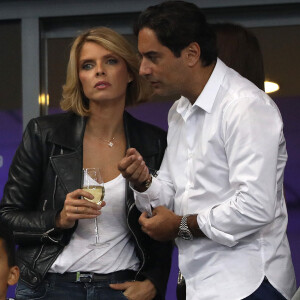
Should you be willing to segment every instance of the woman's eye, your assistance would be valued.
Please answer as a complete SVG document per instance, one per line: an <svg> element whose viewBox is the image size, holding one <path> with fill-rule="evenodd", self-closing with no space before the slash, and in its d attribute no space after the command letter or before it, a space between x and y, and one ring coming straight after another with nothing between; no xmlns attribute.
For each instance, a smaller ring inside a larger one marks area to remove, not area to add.
<svg viewBox="0 0 300 300"><path fill-rule="evenodd" d="M88 70L92 69L93 65L89 63L84 64L82 65L82 69L87 70Z"/></svg>
<svg viewBox="0 0 300 300"><path fill-rule="evenodd" d="M107 63L111 65L117 64L118 62L118 60L114 58L111 58L107 60Z"/></svg>

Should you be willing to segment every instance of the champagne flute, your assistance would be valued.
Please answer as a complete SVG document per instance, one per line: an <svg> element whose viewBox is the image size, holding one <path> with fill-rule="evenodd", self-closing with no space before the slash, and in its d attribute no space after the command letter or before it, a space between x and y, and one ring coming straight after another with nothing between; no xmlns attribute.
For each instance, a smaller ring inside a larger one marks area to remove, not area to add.
<svg viewBox="0 0 300 300"><path fill-rule="evenodd" d="M105 194L104 183L102 178L100 172L99 168L84 168L82 172L82 188L83 190L88 192L94 196L94 198L93 199L83 198L89 201L93 202L97 204L101 204L103 200ZM89 248L93 249L102 247L107 246L107 243L100 243L100 239L98 227L97 216L95 219L95 243L89 245Z"/></svg>

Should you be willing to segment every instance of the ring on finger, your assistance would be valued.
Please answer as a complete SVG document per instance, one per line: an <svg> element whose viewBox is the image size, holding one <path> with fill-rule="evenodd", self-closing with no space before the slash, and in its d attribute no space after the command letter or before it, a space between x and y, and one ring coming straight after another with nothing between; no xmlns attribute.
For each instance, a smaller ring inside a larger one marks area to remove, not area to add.
<svg viewBox="0 0 300 300"><path fill-rule="evenodd" d="M78 206L76 206L76 213L78 213Z"/></svg>

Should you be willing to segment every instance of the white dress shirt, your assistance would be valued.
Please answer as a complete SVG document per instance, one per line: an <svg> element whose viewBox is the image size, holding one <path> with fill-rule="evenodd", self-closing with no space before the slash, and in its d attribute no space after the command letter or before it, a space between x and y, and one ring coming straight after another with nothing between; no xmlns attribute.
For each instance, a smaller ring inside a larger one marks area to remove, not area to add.
<svg viewBox="0 0 300 300"><path fill-rule="evenodd" d="M95 249L90 249L89 245L95 242L95 226L94 219L82 219L78 221L78 225L69 243L57 258L49 271L53 273L78 272L78 271L85 272L104 273L104 274L127 269L138 270L139 264L139 260L135 252L135 247L132 240L130 232L127 225L125 202L125 191L126 183L121 174L117 177L109 182L104 183L105 191L105 198L106 204L102 209L102 214L97 218L100 241L107 244L107 246Z"/></svg>
<svg viewBox="0 0 300 300"><path fill-rule="evenodd" d="M137 206L141 211L150 209L150 204L154 207L164 205L173 210L177 215L196 214L199 227L208 238L196 238L188 242L177 237L176 242L179 249L179 267L186 280L188 300L240 300L252 294L260 285L266 275L272 285L286 298L290 299L296 289L295 277L286 233L287 221L287 213L283 190L283 175L287 157L281 116L278 109L269 96L218 59L217 63L211 76L204 89L193 105L184 97L175 102L169 112L168 144L158 177L153 179L152 186L144 193L135 193Z"/></svg>

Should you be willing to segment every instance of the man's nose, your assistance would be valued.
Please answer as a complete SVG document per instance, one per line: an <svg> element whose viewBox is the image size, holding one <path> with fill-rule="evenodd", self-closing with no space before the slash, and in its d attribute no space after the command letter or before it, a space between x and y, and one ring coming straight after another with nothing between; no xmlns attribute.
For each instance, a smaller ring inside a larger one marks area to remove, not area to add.
<svg viewBox="0 0 300 300"><path fill-rule="evenodd" d="M142 59L139 70L139 74L142 75L142 76L151 74L152 71L150 67L144 59Z"/></svg>

